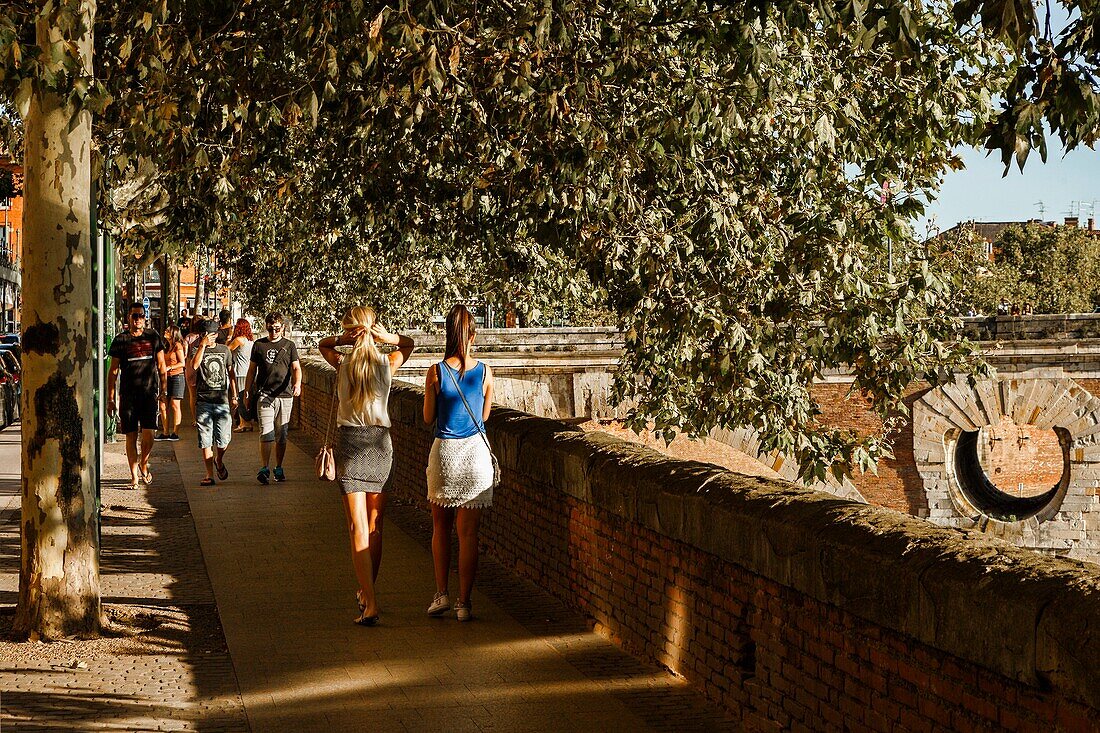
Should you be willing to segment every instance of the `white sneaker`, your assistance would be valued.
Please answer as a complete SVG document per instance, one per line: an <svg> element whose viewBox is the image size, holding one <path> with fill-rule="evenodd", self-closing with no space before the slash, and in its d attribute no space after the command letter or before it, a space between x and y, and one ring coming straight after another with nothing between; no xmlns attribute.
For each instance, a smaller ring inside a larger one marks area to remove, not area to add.
<svg viewBox="0 0 1100 733"><path fill-rule="evenodd" d="M449 599L446 593L437 592L427 610L427 615L432 616L438 616L444 613L449 609L450 605Z"/></svg>
<svg viewBox="0 0 1100 733"><path fill-rule="evenodd" d="M470 602L463 603L457 601L454 607L456 614L457 621L464 622L472 620L472 610Z"/></svg>

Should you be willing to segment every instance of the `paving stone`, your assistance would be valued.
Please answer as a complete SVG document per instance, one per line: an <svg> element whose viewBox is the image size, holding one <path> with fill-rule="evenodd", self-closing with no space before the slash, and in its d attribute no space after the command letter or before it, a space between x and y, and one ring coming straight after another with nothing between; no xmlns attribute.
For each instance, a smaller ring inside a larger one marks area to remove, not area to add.
<svg viewBox="0 0 1100 733"><path fill-rule="evenodd" d="M357 723L375 731L432 730L582 730L582 725L563 716L577 706L606 730L666 730L675 726L675 717L707 720L711 730L733 729L730 720L721 710L692 693L678 698L670 713L668 693L686 690L686 684L665 671L641 664L589 630L584 620L483 554L474 596L475 622L460 625L454 618L429 619L424 612L433 590L429 516L410 506L390 504L384 530L385 553L378 584L382 618L379 627L355 627L354 578L342 505L337 486L313 479L312 446L291 441L284 464L289 478L285 484L260 485L254 480L258 451L254 434L235 438L226 459L233 479L212 489L197 487L203 472L189 438L175 446L230 651L237 666L243 700L254 730L277 730L323 718L335 730ZM617 674L636 681L629 689L608 690L593 660L617 666ZM565 652L554 645L572 641Z"/></svg>
<svg viewBox="0 0 1100 733"><path fill-rule="evenodd" d="M226 459L232 478L210 489L197 486L203 471L190 429L179 444L156 444L153 487L129 492L121 446L108 446L109 470L104 480L103 587L107 603L143 603L201 627L215 624L217 640L190 638L185 630L157 654L103 657L86 671L58 671L46 663L26 664L0 681L3 730L79 730L330 731L359 728L375 731L557 731L734 730L731 718L666 671L640 662L588 629L587 621L483 554L474 600L475 622L428 618L424 612L433 590L430 551L430 517L413 507L394 503L387 510L385 557L379 582L382 624L370 629L355 626L354 581L342 508L336 486L312 478L311 446L289 445L286 483L261 486L254 479L258 451L254 435L236 436ZM14 603L18 553L6 552L0 568L0 597ZM17 504L8 499L0 528L5 546L18 546Z"/></svg>
<svg viewBox="0 0 1100 733"><path fill-rule="evenodd" d="M214 599L172 449L157 443L153 459L154 484L137 491L121 488L129 484L122 444L105 446L105 469L102 484L103 522L101 560L102 593L106 610L145 608L159 619L173 621L145 633L138 653L111 653L113 640L30 645L0 641L0 727L3 731L112 730L159 730L245 731L249 730L233 669L221 631ZM0 517L0 544L13 549L0 555L0 590L5 604L4 629L8 628L18 585L18 502ZM0 496L19 495L19 434L17 425L0 434ZM87 670L64 669L64 662L80 654Z"/></svg>

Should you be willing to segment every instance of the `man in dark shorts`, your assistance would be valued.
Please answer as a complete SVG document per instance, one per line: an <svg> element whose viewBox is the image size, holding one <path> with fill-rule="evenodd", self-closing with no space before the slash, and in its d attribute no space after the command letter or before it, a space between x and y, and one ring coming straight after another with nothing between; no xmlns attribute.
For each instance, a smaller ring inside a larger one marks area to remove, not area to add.
<svg viewBox="0 0 1100 733"><path fill-rule="evenodd" d="M294 398L301 394L302 372L295 343L286 337L283 315L277 312L266 315L265 320L269 336L254 341L245 387L247 398L253 401L260 428L260 442L262 465L256 480L267 485L272 477L279 482L286 480L282 462L285 454L289 423ZM271 470L271 443L275 443L275 465L273 474Z"/></svg>
<svg viewBox="0 0 1100 733"><path fill-rule="evenodd" d="M127 330L114 338L109 351L111 359L108 376L108 415L114 417L117 413L120 422L119 431L126 435L126 451L131 474L131 488L137 488L141 481L150 485L153 477L148 465L159 414L159 401L167 376L163 338L154 330L146 329L146 315L142 303L133 303L128 311ZM120 371L122 376L120 389L116 389ZM140 432L140 456L138 442ZM119 399L116 409L116 395Z"/></svg>

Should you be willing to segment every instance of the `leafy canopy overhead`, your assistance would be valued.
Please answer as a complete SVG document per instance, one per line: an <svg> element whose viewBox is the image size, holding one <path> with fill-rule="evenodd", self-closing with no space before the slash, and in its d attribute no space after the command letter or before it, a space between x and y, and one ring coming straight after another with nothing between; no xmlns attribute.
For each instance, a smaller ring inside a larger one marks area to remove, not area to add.
<svg viewBox="0 0 1100 733"><path fill-rule="evenodd" d="M888 251L914 252L909 222L946 170L961 165L951 151L960 143L983 144L1022 164L1050 129L1069 147L1095 143L1098 125L1096 4L1068 4L1077 17L1058 38L1047 37L1026 0L948 3L779 1L737 4L688 2L403 2L392 6L355 0L304 4L273 0L99 4L94 81L75 76L67 48L35 45L31 23L74 23L73 0L0 15L0 74L18 108L32 95L54 90L95 110L104 188L131 186L141 194L101 202L109 225L147 251L186 248L200 241L225 251L253 304L268 304L281 289L286 309L329 322L346 301L365 298L382 306L392 322L420 318L456 295L483 294L532 309L592 298L609 304L629 333L618 392L668 435L749 424L760 432L765 447L788 451L814 477L869 463L887 448L882 438L821 427L810 386L829 370L846 368L883 417L901 408L900 395L911 381L960 363L967 347L954 341L952 285L933 260L908 254L881 268Z"/></svg>

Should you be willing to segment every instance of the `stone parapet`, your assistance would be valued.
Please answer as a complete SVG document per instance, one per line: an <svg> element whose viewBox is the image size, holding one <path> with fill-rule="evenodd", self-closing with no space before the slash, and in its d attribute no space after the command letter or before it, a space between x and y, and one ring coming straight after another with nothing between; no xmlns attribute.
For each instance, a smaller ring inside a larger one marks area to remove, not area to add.
<svg viewBox="0 0 1100 733"><path fill-rule="evenodd" d="M968 338L977 341L1064 340L1078 341L1092 339L1100 339L1100 314L1091 313L1087 314L1050 314L1019 316L1003 316L964 318L963 334Z"/></svg>
<svg viewBox="0 0 1100 733"><path fill-rule="evenodd" d="M755 731L793 728L894 730L967 729L1096 730L1100 717L1100 637L1094 628L1100 615L1100 572L1092 565L1033 553L974 532L939 527L905 515L774 480L738 475L711 465L670 459L644 447L509 409L496 409L489 422L490 438L503 468L503 482L483 523L482 541L491 553L590 617L602 632L634 653L662 663L723 704ZM399 385L391 396L395 465L392 491L423 502L430 435L421 418L422 392ZM331 368L307 358L300 425L315 434L322 429L331 389Z"/></svg>

